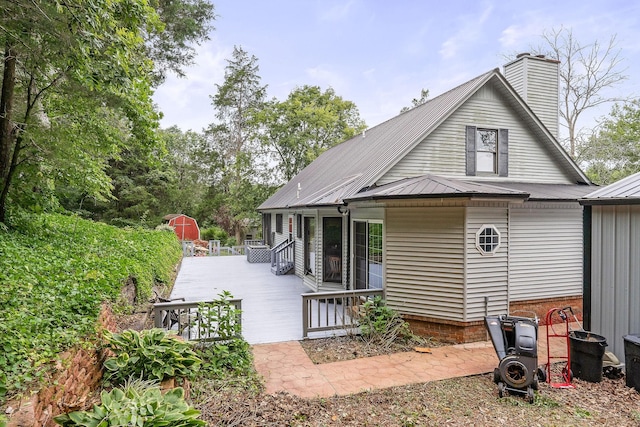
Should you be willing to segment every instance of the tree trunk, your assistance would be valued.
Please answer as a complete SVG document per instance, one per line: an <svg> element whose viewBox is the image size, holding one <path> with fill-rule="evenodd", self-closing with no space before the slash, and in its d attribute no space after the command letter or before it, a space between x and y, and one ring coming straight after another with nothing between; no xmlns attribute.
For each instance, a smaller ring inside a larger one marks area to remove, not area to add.
<svg viewBox="0 0 640 427"><path fill-rule="evenodd" d="M4 66L1 95L0 96L0 222L5 222L6 203L11 176L12 162L15 158L14 154L14 132L12 118L12 114L14 99L15 79L16 61L15 52L8 43L5 48L4 58Z"/></svg>

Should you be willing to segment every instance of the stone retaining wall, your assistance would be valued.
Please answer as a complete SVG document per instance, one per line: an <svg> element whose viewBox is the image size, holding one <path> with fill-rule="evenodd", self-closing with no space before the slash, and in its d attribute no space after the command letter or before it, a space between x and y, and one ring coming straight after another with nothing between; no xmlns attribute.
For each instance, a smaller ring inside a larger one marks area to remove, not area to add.
<svg viewBox="0 0 640 427"><path fill-rule="evenodd" d="M61 361L49 382L38 392L31 397L20 402L10 402L8 406L16 409L9 417L8 427L53 427L57 425L52 418L61 414L78 410L84 410L92 404L89 400L93 391L98 387L102 378L102 367L105 355L97 349L97 345L89 343L85 348L72 349L62 354ZM98 322L99 327L113 332L117 330L116 321L108 305L103 305L101 311Z"/></svg>

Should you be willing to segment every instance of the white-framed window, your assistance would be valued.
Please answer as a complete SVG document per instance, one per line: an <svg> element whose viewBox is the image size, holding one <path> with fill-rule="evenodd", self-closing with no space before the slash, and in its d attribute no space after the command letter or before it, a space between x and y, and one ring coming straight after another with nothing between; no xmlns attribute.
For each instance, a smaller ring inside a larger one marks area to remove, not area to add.
<svg viewBox="0 0 640 427"><path fill-rule="evenodd" d="M497 129L489 129L477 128L476 133L476 172L485 173L497 173L497 153L498 133Z"/></svg>
<svg viewBox="0 0 640 427"><path fill-rule="evenodd" d="M356 289L383 289L383 223L379 221L366 221L356 220L354 223L354 251L355 257L354 280Z"/></svg>
<svg viewBox="0 0 640 427"><path fill-rule="evenodd" d="M483 255L493 255L498 249L500 245L501 236L499 230L493 225L483 224L476 233L476 246L479 252Z"/></svg>
<svg viewBox="0 0 640 427"><path fill-rule="evenodd" d="M466 126L465 138L466 152L466 176L473 176L496 175L502 177L508 176L508 166L509 162L508 157L509 134L508 129L502 129L487 127Z"/></svg>

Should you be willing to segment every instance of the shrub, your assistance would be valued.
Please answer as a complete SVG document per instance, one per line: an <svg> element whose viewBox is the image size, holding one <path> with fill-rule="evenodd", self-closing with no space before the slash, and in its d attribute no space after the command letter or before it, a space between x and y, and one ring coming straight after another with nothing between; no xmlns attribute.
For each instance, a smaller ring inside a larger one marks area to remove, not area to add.
<svg viewBox="0 0 640 427"><path fill-rule="evenodd" d="M93 410L73 412L55 417L54 419L60 426L106 427L113 426L142 426L146 427L175 426L186 427L207 425L204 421L198 419L200 412L190 407L184 400L184 389L176 388L162 394L160 389L156 384L137 380L127 383L123 389L114 389L109 392L101 392L101 405L94 405Z"/></svg>
<svg viewBox="0 0 640 427"><path fill-rule="evenodd" d="M411 331L407 322L403 320L399 313L387 306L385 302L380 296L376 296L373 300L369 300L362 305L360 311L359 324L362 338L370 343L375 343L389 347L397 340L415 339L415 335Z"/></svg>
<svg viewBox="0 0 640 427"><path fill-rule="evenodd" d="M192 378L198 371L201 361L192 349L192 344L182 340L160 329L152 329L139 332L131 330L126 330L119 334L113 334L106 331L107 347L116 355L105 361L104 365L106 369L105 381L111 385L123 384L131 378L136 378L161 381L173 377L179 377Z"/></svg>
<svg viewBox="0 0 640 427"><path fill-rule="evenodd" d="M226 246L229 238L228 233L221 228L217 226L213 226L200 231L201 239L206 241L211 240L219 240L222 246Z"/></svg>

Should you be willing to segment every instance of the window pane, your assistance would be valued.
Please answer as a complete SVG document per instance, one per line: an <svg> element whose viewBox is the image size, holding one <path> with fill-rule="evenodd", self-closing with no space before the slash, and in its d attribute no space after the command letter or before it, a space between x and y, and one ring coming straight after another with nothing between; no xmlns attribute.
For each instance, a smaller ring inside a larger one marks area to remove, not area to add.
<svg viewBox="0 0 640 427"><path fill-rule="evenodd" d="M495 153L496 152L497 138L497 130L479 129L477 131L477 151L487 151Z"/></svg>
<svg viewBox="0 0 640 427"><path fill-rule="evenodd" d="M370 223L369 226L368 241L369 257L368 261L369 271L368 277L369 279L369 288L378 289L382 289L383 285L382 240L382 224L376 223Z"/></svg>
<svg viewBox="0 0 640 427"><path fill-rule="evenodd" d="M366 281L367 277L366 275L367 269L366 265L367 251L367 236L366 232L367 228L367 223L358 221L354 223L355 227L355 240L354 244L355 256L355 264L354 268L355 272L355 289L366 289L367 285Z"/></svg>
<svg viewBox="0 0 640 427"><path fill-rule="evenodd" d="M476 165L477 171L482 172L496 172L495 163L496 165L495 158L495 153L487 152L483 152L477 151L477 160Z"/></svg>

